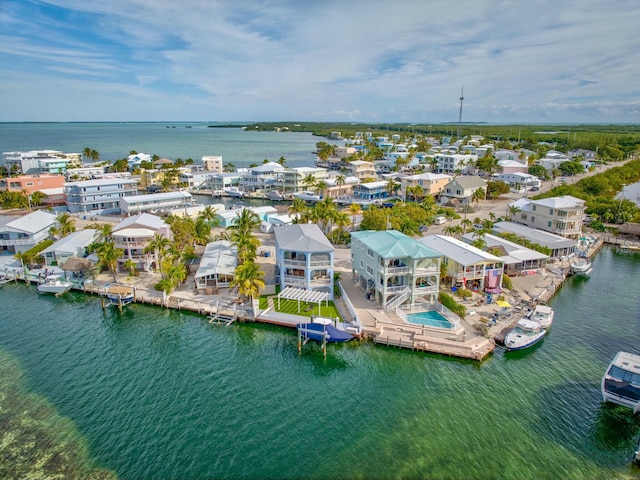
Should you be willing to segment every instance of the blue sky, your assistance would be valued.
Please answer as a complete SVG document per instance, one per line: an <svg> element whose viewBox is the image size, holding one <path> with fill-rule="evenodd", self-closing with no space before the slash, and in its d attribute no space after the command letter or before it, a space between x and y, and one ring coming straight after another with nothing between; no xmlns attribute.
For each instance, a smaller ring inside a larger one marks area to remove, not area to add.
<svg viewBox="0 0 640 480"><path fill-rule="evenodd" d="M551 123L640 122L640 3L635 0L526 1L344 0L0 0L0 121L332 121L437 123L458 121L460 88L464 85L463 121Z"/></svg>

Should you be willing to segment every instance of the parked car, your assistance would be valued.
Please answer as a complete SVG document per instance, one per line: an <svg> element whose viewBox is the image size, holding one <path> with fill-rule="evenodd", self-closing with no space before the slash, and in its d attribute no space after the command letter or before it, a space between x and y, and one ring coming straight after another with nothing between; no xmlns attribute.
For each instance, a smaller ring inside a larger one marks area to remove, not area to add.
<svg viewBox="0 0 640 480"><path fill-rule="evenodd" d="M532 191L536 191L540 190L540 187L536 186L533 186L528 190Z"/></svg>

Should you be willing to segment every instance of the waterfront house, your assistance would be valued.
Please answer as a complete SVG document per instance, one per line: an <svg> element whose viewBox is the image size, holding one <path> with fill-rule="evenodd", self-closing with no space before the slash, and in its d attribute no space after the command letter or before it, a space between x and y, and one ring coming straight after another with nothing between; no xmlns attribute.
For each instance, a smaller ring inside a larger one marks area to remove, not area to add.
<svg viewBox="0 0 640 480"><path fill-rule="evenodd" d="M104 177L106 170L106 165L90 164L83 164L85 165L73 168L68 168L64 176L68 182L77 181L100 178Z"/></svg>
<svg viewBox="0 0 640 480"><path fill-rule="evenodd" d="M454 178L448 183L445 186L440 196L440 203L445 204L453 199L456 199L464 205L470 205L474 192L478 189L482 189L486 196L487 186L487 182L478 176L459 176Z"/></svg>
<svg viewBox="0 0 640 480"><path fill-rule="evenodd" d="M274 229L275 240L276 279L283 291L286 287L323 292L329 295L328 299L333 299L334 285L334 247L316 224L293 224L280 226Z"/></svg>
<svg viewBox="0 0 640 480"><path fill-rule="evenodd" d="M160 217L147 213L143 213L126 218L112 229L112 237L115 247L122 249L124 253L118 264L123 264L128 260L133 260L136 264L138 269L150 271L153 266L158 266L158 261L157 252L145 253L144 250L156 234L160 235L170 240L172 239L172 233L168 224Z"/></svg>
<svg viewBox="0 0 640 480"><path fill-rule="evenodd" d="M327 169L323 168L305 167L296 167L292 168L285 168L282 174L283 181L282 186L282 193L294 193L306 190L312 190L315 188L306 184L305 179L310 176L317 182L319 181L323 181L328 177Z"/></svg>
<svg viewBox="0 0 640 480"><path fill-rule="evenodd" d="M362 183L358 184L353 187L353 197L356 199L372 201L382 199L388 197L387 182L385 181L376 181L374 182Z"/></svg>
<svg viewBox="0 0 640 480"><path fill-rule="evenodd" d="M486 252L453 237L442 235L430 235L417 240L440 254L443 258L443 262L446 267L446 275L450 280L453 287L465 288L480 292L497 293L501 291L503 271L503 259Z"/></svg>
<svg viewBox="0 0 640 480"><path fill-rule="evenodd" d="M66 201L68 210L72 213L94 213L111 212L115 213L119 212L119 201L121 197L137 195L138 189L138 180L127 176L123 177L107 178L64 183Z"/></svg>
<svg viewBox="0 0 640 480"><path fill-rule="evenodd" d="M358 160L347 163L346 168L349 176L357 177L361 181L365 179L377 179L378 176L376 170L375 165L371 162L364 161Z"/></svg>
<svg viewBox="0 0 640 480"><path fill-rule="evenodd" d="M577 241L558 235L530 227L517 223L505 221L506 222L495 222L492 228L495 235L509 234L513 234L530 242L549 249L549 256L552 258L565 258L573 254L577 245Z"/></svg>
<svg viewBox="0 0 640 480"><path fill-rule="evenodd" d="M93 243L99 234L98 230L92 229L83 229L71 233L65 237L61 238L41 252L47 266L60 266L66 262L70 257L76 257L81 258L85 256L87 247Z"/></svg>
<svg viewBox="0 0 640 480"><path fill-rule="evenodd" d="M580 158L584 160L591 161L595 161L597 157L597 153L596 151L580 148L576 149L568 151L568 157L573 160L577 160Z"/></svg>
<svg viewBox="0 0 640 480"><path fill-rule="evenodd" d="M39 174L33 175L22 175L15 177L11 177L0 180L0 190L12 191L22 191L27 195L31 195L36 191L40 191L43 189L58 188L62 188L65 181L65 177L61 175Z"/></svg>
<svg viewBox="0 0 640 480"><path fill-rule="evenodd" d="M472 244L480 238L482 239L485 245L482 250L490 252L502 260L504 267L504 273L510 276L522 275L531 272L535 272L546 267L549 255L544 254L510 241L502 237L486 233L481 237L475 232L462 235L462 240L468 244Z"/></svg>
<svg viewBox="0 0 640 480"><path fill-rule="evenodd" d="M400 232L393 230L388 231L358 231L352 233L351 250L352 274L354 279L365 292L367 298L374 300L386 310L392 309L406 302L412 305L421 298L428 302L436 302L438 297L441 254Z"/></svg>
<svg viewBox="0 0 640 480"><path fill-rule="evenodd" d="M204 188L205 188L214 192L221 192L225 188L239 185L240 179L242 174L239 172L230 172L226 173L214 173L207 178Z"/></svg>
<svg viewBox="0 0 640 480"><path fill-rule="evenodd" d="M507 215L511 215L511 221L523 224L533 228L538 229L572 239L578 239L581 234L583 218L585 213L585 201L569 195L546 198L538 200L523 198L509 204ZM511 208L518 209L514 215L510 213Z"/></svg>
<svg viewBox="0 0 640 480"><path fill-rule="evenodd" d="M8 222L0 226L0 250L14 253L25 252L49 237L49 230L57 224L57 216L44 211L38 210Z"/></svg>
<svg viewBox="0 0 640 480"><path fill-rule="evenodd" d="M283 191L284 185L284 178L283 174L285 167L275 162L268 162L256 167L249 168L247 172L242 174L240 178L240 189L246 192L254 192L258 191L265 192L276 190Z"/></svg>
<svg viewBox="0 0 640 480"><path fill-rule="evenodd" d="M79 165L81 161L81 155L76 153L66 154L60 151L52 150L36 150L25 152L3 152L4 159L4 163L9 170L24 174L57 174L64 173L69 166Z"/></svg>
<svg viewBox="0 0 640 480"><path fill-rule="evenodd" d="M121 197L119 200L119 208L123 214L128 215L144 212L177 209L192 206L195 202L191 194L185 191L173 191L169 192Z"/></svg>
<svg viewBox="0 0 640 480"><path fill-rule="evenodd" d="M201 161L204 170L213 172L222 173L223 169L222 156L214 155L209 155L207 156L202 156Z"/></svg>
<svg viewBox="0 0 640 480"><path fill-rule="evenodd" d="M230 241L223 240L212 242L207 244L194 277L195 285L196 289L203 293L210 294L217 293L219 288L228 288L234 276L235 270L237 266L237 249Z"/></svg>

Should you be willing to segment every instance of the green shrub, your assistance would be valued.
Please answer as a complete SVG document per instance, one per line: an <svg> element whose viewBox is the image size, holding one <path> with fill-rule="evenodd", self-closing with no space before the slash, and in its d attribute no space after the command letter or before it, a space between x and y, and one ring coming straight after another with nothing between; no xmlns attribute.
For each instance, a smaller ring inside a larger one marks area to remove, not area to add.
<svg viewBox="0 0 640 480"><path fill-rule="evenodd" d="M508 277L505 273L503 276L502 282L502 286L506 289L511 290L513 287L512 281L509 276Z"/></svg>
<svg viewBox="0 0 640 480"><path fill-rule="evenodd" d="M439 293L439 299L440 303L448 309L462 318L466 317L466 308L462 305L456 302L453 297L445 293Z"/></svg>

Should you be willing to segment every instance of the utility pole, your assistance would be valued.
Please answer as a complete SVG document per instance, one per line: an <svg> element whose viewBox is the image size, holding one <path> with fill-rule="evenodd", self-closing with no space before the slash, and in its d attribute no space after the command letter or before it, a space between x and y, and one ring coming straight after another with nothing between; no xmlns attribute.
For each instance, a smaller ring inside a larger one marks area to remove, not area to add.
<svg viewBox="0 0 640 480"><path fill-rule="evenodd" d="M464 97L463 94L463 89L464 87L462 86L460 99L459 97L460 102L459 117L457 135L458 139L460 139L461 129L462 110Z"/></svg>

